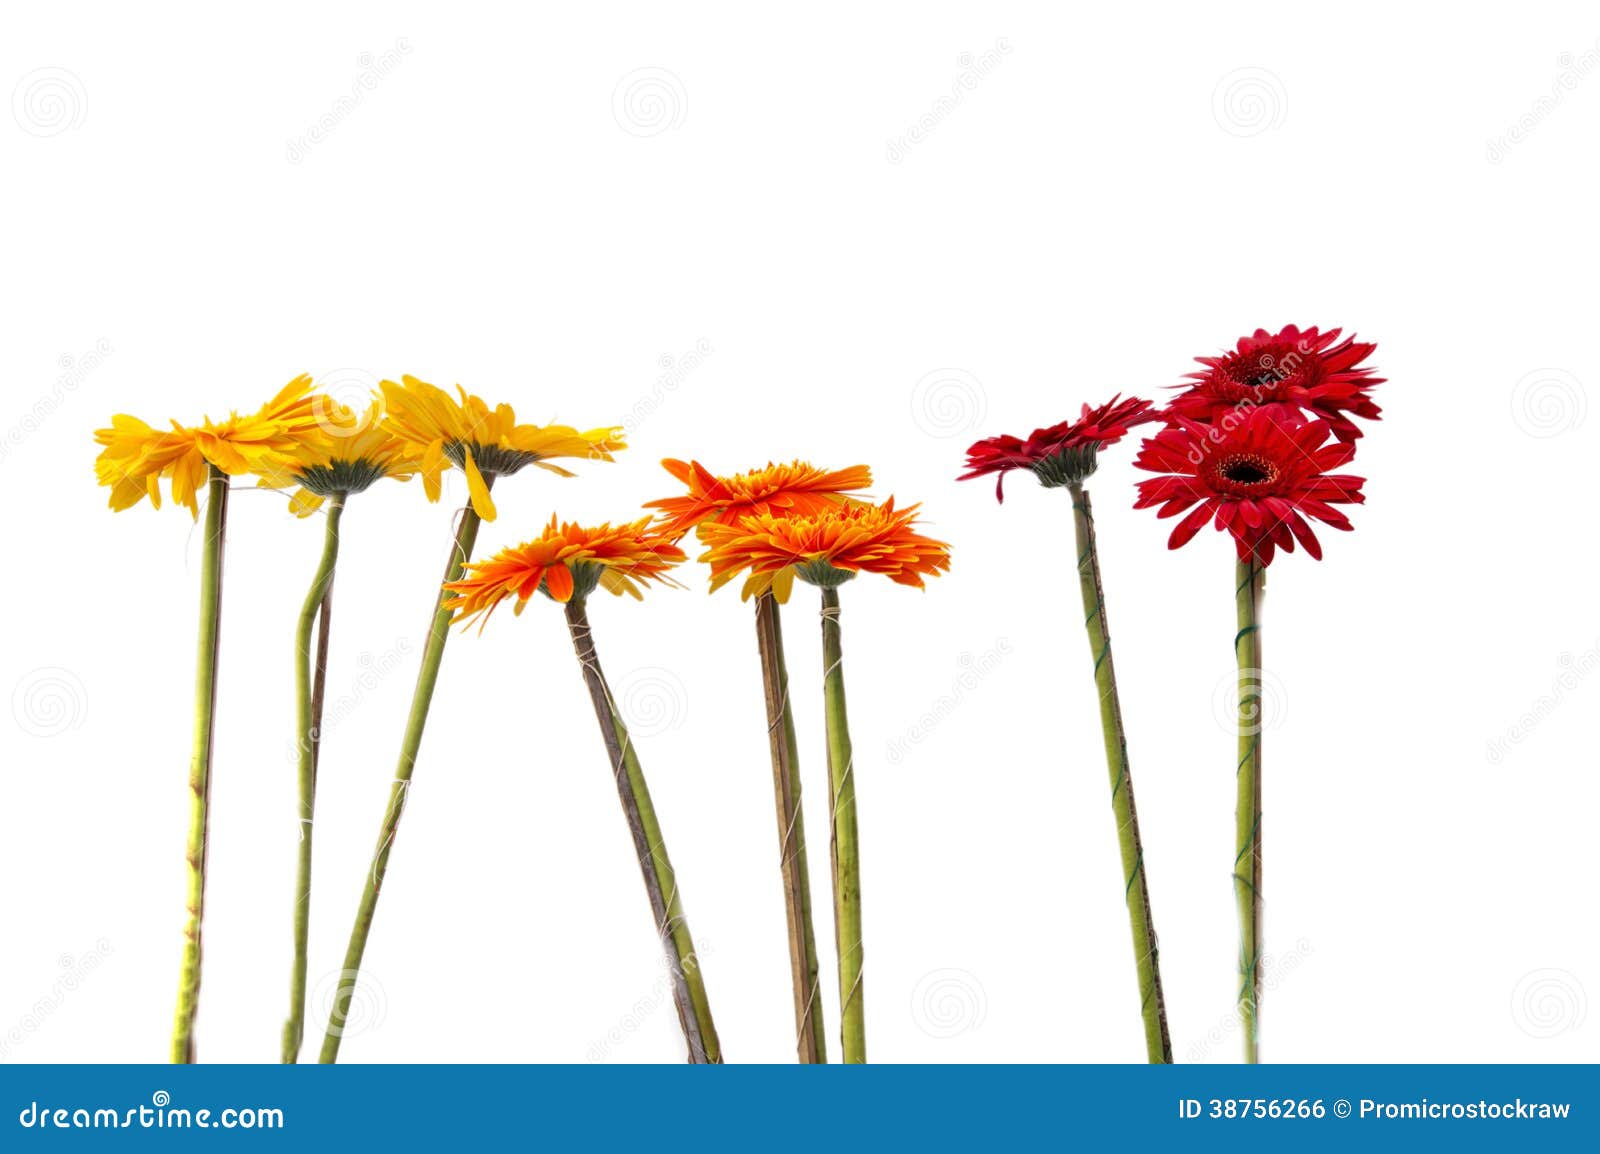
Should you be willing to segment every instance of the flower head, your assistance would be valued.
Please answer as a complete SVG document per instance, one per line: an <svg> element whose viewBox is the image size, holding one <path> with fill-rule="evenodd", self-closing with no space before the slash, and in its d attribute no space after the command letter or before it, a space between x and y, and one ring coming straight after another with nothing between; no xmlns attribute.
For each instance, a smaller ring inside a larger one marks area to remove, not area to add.
<svg viewBox="0 0 1600 1154"><path fill-rule="evenodd" d="M783 516L768 512L740 517L732 523L706 522L699 531L709 550L701 557L711 565L711 588L715 590L743 571L750 573L741 596L746 598L796 574L811 584L837 585L863 571L883 574L899 584L923 587L923 578L949 569L948 546L917 532L912 528L919 505L896 511L892 497L882 505L859 503L832 506L814 514Z"/></svg>
<svg viewBox="0 0 1600 1154"><path fill-rule="evenodd" d="M957 479L964 480L997 473L996 498L1003 502L1003 478L1009 470L1029 467L1047 488L1079 482L1095 471L1099 449L1120 440L1134 426L1162 419L1149 401L1134 397L1124 399L1119 396L1093 410L1085 403L1079 418L1036 430L1025 440L1007 434L978 441L968 449L967 472Z"/></svg>
<svg viewBox="0 0 1600 1154"><path fill-rule="evenodd" d="M558 521L554 516L540 536L481 561L468 562L464 577L443 587L457 595L444 605L455 613L454 621L467 622L482 616L484 625L493 609L507 597L515 597L514 613L519 614L534 593L541 590L558 603L585 597L597 587L641 599L640 584L653 580L673 583L665 572L686 558L671 538L651 530L648 517L629 524L588 527Z"/></svg>
<svg viewBox="0 0 1600 1154"><path fill-rule="evenodd" d="M299 437L287 451L286 458L261 471L260 485L281 488L298 486L290 499L290 510L300 517L310 516L328 497L341 497L363 491L385 476L406 482L420 468L420 453L415 445L399 437L382 421L383 405L376 395L365 411L351 408L330 397L319 397L317 426Z"/></svg>
<svg viewBox="0 0 1600 1154"><path fill-rule="evenodd" d="M1333 431L1328 422L1288 420L1272 409L1255 409L1231 430L1181 419L1144 442L1134 465L1164 475L1139 482L1136 508L1159 506L1158 517L1171 517L1190 509L1170 535L1169 548L1177 548L1190 540L1209 519L1234 537L1239 558L1244 561L1254 552L1263 565L1271 562L1276 548L1292 551L1297 540L1313 558L1321 558L1321 547L1306 517L1315 518L1340 531L1353 528L1336 504L1362 504L1364 478L1330 472L1354 458L1354 445L1329 438Z"/></svg>
<svg viewBox="0 0 1600 1154"><path fill-rule="evenodd" d="M380 383L386 407L385 424L394 435L421 449L420 469L429 501L438 501L446 461L462 469L467 479L473 508L483 520L493 520L496 514L486 478L514 473L531 463L565 477L574 475L551 461L556 458L582 458L612 461L612 453L625 448L620 426L581 431L568 426L517 424L512 407L503 403L492 409L481 399L457 387L458 398L416 377L403 376L400 384L387 380Z"/></svg>
<svg viewBox="0 0 1600 1154"><path fill-rule="evenodd" d="M298 439L317 427L316 399L309 395L313 382L309 374L294 379L256 413L244 417L235 412L219 423L207 417L198 426L185 426L173 421L169 430L159 430L126 413L113 416L111 427L97 430L94 438L103 448L96 461L98 483L111 488L110 507L116 511L132 507L148 496L155 508L161 507L160 480L167 478L173 501L189 508L193 517L198 515L197 491L204 485L210 467L229 475L262 473L287 463Z"/></svg>
<svg viewBox="0 0 1600 1154"><path fill-rule="evenodd" d="M1193 384L1185 385L1169 406L1171 413L1213 424L1228 412L1238 413L1258 406L1291 411L1309 418L1326 420L1338 441L1352 441L1363 435L1350 418L1379 419L1381 410L1369 399L1370 388L1384 382L1363 362L1377 347L1351 338L1340 341L1340 328L1321 332L1315 327L1301 330L1291 324L1274 334L1258 328L1251 336L1239 338L1235 349L1216 357L1196 358L1205 369L1186 375Z"/></svg>
<svg viewBox="0 0 1600 1154"><path fill-rule="evenodd" d="M872 474L865 464L831 472L798 460L788 464L773 464L727 476L716 476L697 461L662 460L663 467L689 489L688 494L645 503L646 508L659 509L659 530L678 537L706 521L732 522L741 517L769 512L780 515L817 513L849 501L845 494L870 487Z"/></svg>

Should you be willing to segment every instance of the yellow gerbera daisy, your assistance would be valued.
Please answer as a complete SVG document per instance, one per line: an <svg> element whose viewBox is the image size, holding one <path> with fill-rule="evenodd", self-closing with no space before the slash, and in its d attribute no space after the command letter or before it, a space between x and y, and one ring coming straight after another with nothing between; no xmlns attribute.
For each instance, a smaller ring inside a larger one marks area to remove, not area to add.
<svg viewBox="0 0 1600 1154"><path fill-rule="evenodd" d="M319 397L317 426L297 440L287 454L287 459L262 472L259 485L277 488L298 487L290 499L290 510L298 517L310 516L328 499L360 492L386 477L406 482L420 467L420 451L411 443L398 436L383 422L383 403L375 396L365 411L352 408L328 397Z"/></svg>
<svg viewBox="0 0 1600 1154"><path fill-rule="evenodd" d="M485 478L515 473L531 463L565 477L574 475L550 461L562 457L613 461L612 453L625 448L620 426L581 431L569 426L517 424L512 406L502 403L491 410L483 400L457 386L459 400L438 387L408 375L398 383L385 380L380 383L386 406L385 425L396 435L421 449L420 470L429 501L438 501L446 460L462 469L467 479L473 507L483 520L493 520L497 514Z"/></svg>
<svg viewBox="0 0 1600 1154"><path fill-rule="evenodd" d="M198 516L197 493L207 479L208 465L228 475L262 473L286 462L298 439L317 427L314 399L308 395L314 382L308 373L295 378L255 414L241 417L236 411L219 423L206 417L199 426L185 426L173 421L171 430L159 430L126 413L113 416L111 427L97 430L94 438L103 448L96 461L98 483L111 488L109 507L117 511L132 507L147 497L157 509L161 505L160 478L168 478L172 499Z"/></svg>

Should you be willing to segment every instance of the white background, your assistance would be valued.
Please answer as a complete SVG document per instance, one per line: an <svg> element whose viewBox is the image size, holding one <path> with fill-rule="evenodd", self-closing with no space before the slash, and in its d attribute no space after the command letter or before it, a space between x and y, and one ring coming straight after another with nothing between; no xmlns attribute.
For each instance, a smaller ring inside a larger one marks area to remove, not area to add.
<svg viewBox="0 0 1600 1154"><path fill-rule="evenodd" d="M178 973L199 535L181 509L110 514L92 475L92 431L121 410L158 422L253 408L302 370L348 389L366 373L457 382L529 420L629 424L633 448L569 482L532 471L501 482L480 553L532 535L550 515L618 519L677 489L657 459L696 456L721 472L794 456L874 467L877 495L920 502L955 563L925 594L864 578L842 591L862 820L870 1055L885 1062L1142 1060L1131 954L1064 495L1013 475L1003 508L987 482L955 484L969 440L1055 422L1120 388L1158 397L1191 363L1259 325L1341 325L1379 343L1382 407L1355 465L1371 482L1353 534L1324 533L1326 561L1284 555L1270 570L1265 637L1271 715L1265 740L1268 1060L1597 1060L1597 710L1595 339L1600 19L1587 3L1429 9L1352 3L1331 14L1267 4L1082 8L996 4L661 9L637 4L574 11L283 4L252 20L204 7L13 6L0 41L4 256L0 287L6 624L0 858L0 1043L5 1061L163 1060ZM679 1060L682 1051L637 870L560 612L545 602L452 641L373 935L348 1060ZM1169 554L1166 522L1132 511L1133 442L1110 451L1092 484L1177 1058L1234 1059L1232 553L1214 531ZM730 1061L786 1061L792 1029L773 805L750 612L691 567L686 589L591 606L602 656L635 722ZM200 1058L272 1062L287 998L295 830L290 637L321 538L273 493L239 492L231 507ZM352 500L339 573L329 698L355 702L327 736L318 804L308 1054L314 1052L388 786L461 477L438 506L394 483ZM831 956L815 592L802 587L786 616L808 794L819 943Z"/></svg>

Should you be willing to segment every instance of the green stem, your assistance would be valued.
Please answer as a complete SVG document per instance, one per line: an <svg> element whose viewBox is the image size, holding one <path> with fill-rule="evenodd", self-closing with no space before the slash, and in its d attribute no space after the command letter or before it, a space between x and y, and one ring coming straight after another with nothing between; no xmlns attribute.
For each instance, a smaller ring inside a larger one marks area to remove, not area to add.
<svg viewBox="0 0 1600 1154"><path fill-rule="evenodd" d="M1259 1061L1259 1013L1262 922L1261 769L1261 656L1260 609L1264 591L1265 568L1254 556L1236 563L1237 629L1235 647L1238 669L1238 742L1236 824L1236 855L1233 875L1240 931L1238 1011L1242 1025L1245 1063Z"/></svg>
<svg viewBox="0 0 1600 1154"><path fill-rule="evenodd" d="M186 850L187 874L187 917L176 1012L171 1043L171 1062L190 1063L195 1061L194 1029L201 978L202 952L201 933L204 905L208 840L210 772L214 743L223 563L229 484L228 476L214 466L209 466L208 494L203 552L192 759L189 774L190 820Z"/></svg>
<svg viewBox="0 0 1600 1154"><path fill-rule="evenodd" d="M843 671L838 592L836 587L825 587L821 590L825 709L829 771L832 796L832 853L835 915L841 1011L841 1041L844 1063L865 1063L866 1057L864 1006L864 968L859 849L852 747L848 727Z"/></svg>
<svg viewBox="0 0 1600 1154"><path fill-rule="evenodd" d="M709 1006L702 970L679 895L677 883L639 760L624 724L616 710L596 652L586 612L586 597L576 596L566 604L565 616L606 746L623 811L632 836L652 912L672 974L674 996L691 1063L721 1063L720 1045Z"/></svg>
<svg viewBox="0 0 1600 1154"><path fill-rule="evenodd" d="M320 1063L336 1063L350 1002L354 995L361 964L381 888L406 799L448 637L452 612L444 607L450 592L439 588L404 736L395 778L345 956L344 963L319 1058ZM458 580L472 552L481 521L469 502L461 511L443 581L447 583ZM492 485L493 477L485 476L486 484Z"/></svg>
<svg viewBox="0 0 1600 1154"><path fill-rule="evenodd" d="M297 868L293 922L293 959L289 1016L283 1028L281 1062L297 1063L304 1031L311 882L313 822L325 683L327 646L331 621L333 581L339 545L339 525L344 507L344 495L334 496L327 504L323 552L297 622L295 645L295 675L297 706L297 771L299 807ZM314 624L318 632L315 655L311 649Z"/></svg>
<svg viewBox="0 0 1600 1154"><path fill-rule="evenodd" d="M798 1060L803 1063L826 1063L825 1023L818 994L819 966L812 916L810 886L802 806L797 735L790 703L779 606L775 597L769 592L757 596L755 607L756 630L764 687L780 846L780 865L786 909L794 1001Z"/></svg>
<svg viewBox="0 0 1600 1154"><path fill-rule="evenodd" d="M1151 1064L1173 1062L1160 975L1158 942L1154 928L1145 867L1104 599L1090 496L1079 484L1071 485L1081 593L1099 700L1102 729L1125 886L1125 901L1130 921L1148 1060Z"/></svg>

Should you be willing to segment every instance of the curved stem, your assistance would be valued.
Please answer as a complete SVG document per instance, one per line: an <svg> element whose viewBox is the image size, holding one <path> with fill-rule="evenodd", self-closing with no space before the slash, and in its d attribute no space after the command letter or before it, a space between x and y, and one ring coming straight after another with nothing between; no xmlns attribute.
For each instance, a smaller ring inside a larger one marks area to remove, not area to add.
<svg viewBox="0 0 1600 1154"><path fill-rule="evenodd" d="M818 993L819 966L811 908L810 885L802 807L797 735L790 703L778 601L769 591L758 596L755 605L756 628L765 696L780 846L780 868L784 890L793 987L798 1061L805 1063L826 1063L825 1023Z"/></svg>
<svg viewBox="0 0 1600 1154"><path fill-rule="evenodd" d="M443 607L450 594L440 587L437 596L394 781L351 934L319 1059L321 1063L336 1062L350 1003L355 991L361 964L386 869L405 804L449 633L451 611ZM461 511L443 581L456 581L472 553L481 520L470 503ZM492 484L493 477L485 476L485 484Z"/></svg>
<svg viewBox="0 0 1600 1154"><path fill-rule="evenodd" d="M324 546L321 559L300 611L295 638L295 672L297 707L297 775L299 808L297 868L293 922L293 957L289 1014L283 1028L281 1062L297 1062L304 1030L311 881L313 823L335 566L339 547L339 525L344 507L343 494L331 498L326 511ZM312 651L312 632L315 624L318 634L314 659Z"/></svg>
<svg viewBox="0 0 1600 1154"><path fill-rule="evenodd" d="M1254 555L1236 564L1236 606L1238 631L1234 642L1238 668L1238 744L1236 822L1237 849L1233 873L1240 931L1238 1010L1242 1026L1245 1062L1254 1064L1259 1060L1259 1012L1262 927L1261 764L1261 657L1260 608L1264 590L1264 568Z"/></svg>
<svg viewBox="0 0 1600 1154"><path fill-rule="evenodd" d="M177 1005L171 1044L171 1062L188 1064L195 1061L194 1029L201 978L202 954L201 933L204 905L208 843L210 773L214 741L224 545L229 488L228 476L214 466L210 466L203 552L192 759L189 773L190 819L186 850L187 872L187 917Z"/></svg>
<svg viewBox="0 0 1600 1154"><path fill-rule="evenodd" d="M1094 676L1098 690L1102 729L1125 886L1125 899L1132 935L1148 1060L1152 1063L1172 1063L1172 1053L1160 976L1158 942L1154 927L1121 710L1104 601L1092 511L1088 493L1076 484L1071 485L1080 585L1090 649L1095 661Z"/></svg>
<svg viewBox="0 0 1600 1154"><path fill-rule="evenodd" d="M822 590L822 628L825 708L829 771L832 796L832 856L841 1013L841 1043L844 1063L865 1063L866 1057L864 1006L864 967L859 850L852 746L849 734L843 673L838 589L826 586Z"/></svg>
<svg viewBox="0 0 1600 1154"><path fill-rule="evenodd" d="M641 767L625 725L616 710L595 649L584 597L575 597L566 604L565 615L606 746L623 811L632 836L654 920L663 943L672 977L674 996L691 1063L720 1063L722 1059L699 960L682 906L676 880Z"/></svg>

